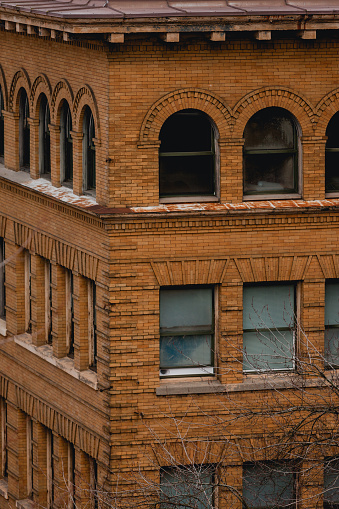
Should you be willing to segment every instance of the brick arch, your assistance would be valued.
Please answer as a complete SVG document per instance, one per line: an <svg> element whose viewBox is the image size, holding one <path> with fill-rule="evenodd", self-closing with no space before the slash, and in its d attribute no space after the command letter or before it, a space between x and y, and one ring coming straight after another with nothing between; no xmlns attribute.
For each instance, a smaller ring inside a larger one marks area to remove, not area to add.
<svg viewBox="0 0 339 509"><path fill-rule="evenodd" d="M59 123L60 119L60 107L63 100L65 100L68 102L71 112L73 118L72 103L73 105L74 95L72 89L70 85L65 78L57 83L53 91L51 101L51 122L57 124Z"/></svg>
<svg viewBox="0 0 339 509"><path fill-rule="evenodd" d="M139 143L155 143L159 141L159 134L162 126L169 116L181 110L190 108L199 110L205 112L214 122L219 132L219 138L222 139L230 136L232 121L230 110L218 97L202 90L196 89L182 89L170 93L164 96L153 105L146 115L141 127Z"/></svg>
<svg viewBox="0 0 339 509"><path fill-rule="evenodd" d="M316 108L318 120L316 128L316 135L321 136L325 136L327 127L328 124L333 115L339 111L339 87L329 93L324 97L320 100Z"/></svg>
<svg viewBox="0 0 339 509"><path fill-rule="evenodd" d="M100 140L100 128L99 115L97 103L93 91L90 86L85 84L82 88L79 89L77 93L73 103L74 125L74 130L80 132L82 131L82 126L84 111L87 105L91 110L94 118L96 138Z"/></svg>
<svg viewBox="0 0 339 509"><path fill-rule="evenodd" d="M16 72L12 80L9 97L9 111L18 111L19 107L18 100L18 95L20 88L24 88L26 92L28 97L30 97L30 93L31 85L29 77L27 71L23 68Z"/></svg>
<svg viewBox="0 0 339 509"><path fill-rule="evenodd" d="M6 81L5 74L1 65L0 63L0 84L3 96L5 110L8 110L8 92L7 85Z"/></svg>
<svg viewBox="0 0 339 509"><path fill-rule="evenodd" d="M52 88L48 79L46 75L42 74L36 78L32 86L30 98L30 101L32 109L32 117L38 116L38 110L40 102L40 98L42 93L46 96L49 106L51 101Z"/></svg>
<svg viewBox="0 0 339 509"><path fill-rule="evenodd" d="M249 119L258 111L265 108L274 106L283 108L292 113L300 125L303 135L314 135L314 128L316 121L314 109L312 105L304 98L290 90L285 88L274 88L266 87L254 91L246 95L237 103L233 109L233 114L235 119L233 135L238 138L242 137L246 125Z"/></svg>

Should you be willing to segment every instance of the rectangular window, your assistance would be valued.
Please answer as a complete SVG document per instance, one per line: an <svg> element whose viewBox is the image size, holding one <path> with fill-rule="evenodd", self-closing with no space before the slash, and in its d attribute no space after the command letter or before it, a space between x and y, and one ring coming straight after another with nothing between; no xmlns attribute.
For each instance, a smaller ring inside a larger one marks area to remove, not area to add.
<svg viewBox="0 0 339 509"><path fill-rule="evenodd" d="M68 441L67 445L68 455L68 472L67 476L68 484L68 509L72 509L75 508L75 498L74 500L75 492L75 452L74 445Z"/></svg>
<svg viewBox="0 0 339 509"><path fill-rule="evenodd" d="M164 289L160 291L160 377L213 375L214 355L214 321L213 288L179 288L174 289Z"/></svg>
<svg viewBox="0 0 339 509"><path fill-rule="evenodd" d="M45 332L46 342L50 344L52 343L52 283L51 268L51 264L49 260L45 260Z"/></svg>
<svg viewBox="0 0 339 509"><path fill-rule="evenodd" d="M188 468L182 467L169 468L161 470L161 479L160 483L161 491L161 509L168 509L172 508L183 509L187 508L202 509L213 507L214 491L214 467L197 465Z"/></svg>
<svg viewBox="0 0 339 509"><path fill-rule="evenodd" d="M325 347L324 356L327 367L335 368L339 368L339 284L338 280L333 282L327 282L325 286Z"/></svg>
<svg viewBox="0 0 339 509"><path fill-rule="evenodd" d="M7 443L7 408L6 401L1 398L0 400L1 422L1 478L7 478L8 474L7 468L8 464Z"/></svg>
<svg viewBox="0 0 339 509"><path fill-rule="evenodd" d="M95 371L97 364L97 337L96 314L96 286L94 281L88 280L88 302L89 320L88 324L89 344L89 367Z"/></svg>
<svg viewBox="0 0 339 509"><path fill-rule="evenodd" d="M98 490L97 486L98 480L98 472L97 463L95 459L89 457L90 475L90 508L93 509L97 509L98 507Z"/></svg>
<svg viewBox="0 0 339 509"><path fill-rule="evenodd" d="M339 458L327 458L326 465L324 471L324 484L323 505L324 509L339 509Z"/></svg>
<svg viewBox="0 0 339 509"><path fill-rule="evenodd" d="M64 269L66 270L65 274L66 296L66 342L67 354L70 358L74 356L74 311L73 288L73 274L71 270Z"/></svg>
<svg viewBox="0 0 339 509"><path fill-rule="evenodd" d="M53 460L54 450L54 439L53 432L48 429L47 432L47 505L48 509L50 509L53 507L54 493L54 464Z"/></svg>
<svg viewBox="0 0 339 509"><path fill-rule="evenodd" d="M293 465L286 462L264 462L260 463L243 464L243 496L244 502L243 507L273 509L296 507L295 484L295 475Z"/></svg>
<svg viewBox="0 0 339 509"><path fill-rule="evenodd" d="M24 256L24 268L25 290L25 332L31 332L31 256L29 251L25 251Z"/></svg>
<svg viewBox="0 0 339 509"><path fill-rule="evenodd" d="M5 246L4 239L0 237L0 319L5 320L5 303L6 305L5 296Z"/></svg>
<svg viewBox="0 0 339 509"><path fill-rule="evenodd" d="M243 371L263 371L292 369L294 365L295 321L295 284L258 285L244 286L243 293Z"/></svg>
<svg viewBox="0 0 339 509"><path fill-rule="evenodd" d="M27 456L27 496L28 498L32 496L33 484L33 423L31 417L27 415L26 418L26 434Z"/></svg>

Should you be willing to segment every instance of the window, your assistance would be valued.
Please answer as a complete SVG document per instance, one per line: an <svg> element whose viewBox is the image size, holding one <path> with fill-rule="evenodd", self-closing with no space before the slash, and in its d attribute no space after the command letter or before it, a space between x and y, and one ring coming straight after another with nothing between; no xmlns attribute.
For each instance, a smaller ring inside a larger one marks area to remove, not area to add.
<svg viewBox="0 0 339 509"><path fill-rule="evenodd" d="M50 111L46 96L42 93L40 101L39 116L39 171L40 175L49 176L51 173L50 146L50 133L49 129L50 119Z"/></svg>
<svg viewBox="0 0 339 509"><path fill-rule="evenodd" d="M96 154L94 142L95 136L95 132L94 119L91 111L89 107L86 107L84 115L83 124L83 190L86 191L96 188Z"/></svg>
<svg viewBox="0 0 339 509"><path fill-rule="evenodd" d="M5 246L4 239L0 237L0 318L1 320L5 320L6 316L5 315L6 296L5 289Z"/></svg>
<svg viewBox="0 0 339 509"><path fill-rule="evenodd" d="M66 299L66 342L67 356L74 358L74 310L73 287L73 274L71 270L65 269Z"/></svg>
<svg viewBox="0 0 339 509"><path fill-rule="evenodd" d="M26 435L27 457L27 497L31 497L33 489L33 423L31 417L27 415L26 418Z"/></svg>
<svg viewBox="0 0 339 509"><path fill-rule="evenodd" d="M243 464L243 498L247 506L243 503L243 507L273 509L296 507L295 502L295 475L293 471L293 465L286 462L264 462L260 463Z"/></svg>
<svg viewBox="0 0 339 509"><path fill-rule="evenodd" d="M5 400L2 398L0 399L1 425L1 478L7 478L8 474L8 469L7 471L8 464L7 441L7 405Z"/></svg>
<svg viewBox="0 0 339 509"><path fill-rule="evenodd" d="M20 169L25 171L29 171L30 163L30 137L29 114L29 104L27 95L25 90L22 87L20 91L19 114L19 159Z"/></svg>
<svg viewBox="0 0 339 509"><path fill-rule="evenodd" d="M324 356L327 367L338 368L339 366L339 281L334 281L332 282L327 282L325 288L325 347Z"/></svg>
<svg viewBox="0 0 339 509"><path fill-rule="evenodd" d="M48 429L47 432L47 490L47 505L48 509L50 509L53 507L54 495L54 464L53 460L54 450L54 439L53 432Z"/></svg>
<svg viewBox="0 0 339 509"><path fill-rule="evenodd" d="M71 135L72 125L72 121L70 109L67 101L64 101L61 108L60 119L60 156L61 178L63 183L71 185L73 178L73 145Z"/></svg>
<svg viewBox="0 0 339 509"><path fill-rule="evenodd" d="M162 127L160 134L159 170L160 178L159 188L160 192L160 198L183 197L212 197L216 195L216 141L215 130L209 117L203 112L192 109L186 109L174 114L167 119Z"/></svg>
<svg viewBox="0 0 339 509"><path fill-rule="evenodd" d="M327 460L326 465L324 471L324 482L323 501L323 505L324 509L339 509L339 462L338 458L331 458Z"/></svg>
<svg viewBox="0 0 339 509"><path fill-rule="evenodd" d="M25 332L31 332L31 320L32 316L31 307L31 256L27 249L24 253L24 268L25 290Z"/></svg>
<svg viewBox="0 0 339 509"><path fill-rule="evenodd" d="M3 162L4 152L4 116L3 118L4 103L2 91L0 86L0 161Z"/></svg>
<svg viewBox="0 0 339 509"><path fill-rule="evenodd" d="M339 177L338 173L339 161L339 112L337 112L331 119L328 125L326 132L327 140L325 148L325 188L326 192L339 192Z"/></svg>
<svg viewBox="0 0 339 509"><path fill-rule="evenodd" d="M161 470L161 509L179 508L204 509L208 509L213 506L214 490L214 467L197 465L188 468L180 467L165 469Z"/></svg>
<svg viewBox="0 0 339 509"><path fill-rule="evenodd" d="M94 370L96 370L97 362L97 336L96 313L96 286L94 281L88 280L88 300L89 322L89 367Z"/></svg>
<svg viewBox="0 0 339 509"><path fill-rule="evenodd" d="M98 507L98 472L97 463L95 459L89 457L90 475L90 508L93 509L97 509Z"/></svg>
<svg viewBox="0 0 339 509"><path fill-rule="evenodd" d="M195 375L209 375L213 373L213 346L214 333L213 288L181 288L179 289L164 289L160 291L160 376L165 377Z"/></svg>
<svg viewBox="0 0 339 509"><path fill-rule="evenodd" d="M52 344L52 273L51 268L52 270L51 264L49 260L45 260L45 338L47 343Z"/></svg>
<svg viewBox="0 0 339 509"><path fill-rule="evenodd" d="M68 467L67 475L68 489L68 509L72 509L75 508L75 451L74 446L71 442L67 442L67 451L68 459L67 463Z"/></svg>
<svg viewBox="0 0 339 509"><path fill-rule="evenodd" d="M245 141L243 162L244 166L244 195L282 194L298 192L298 135L296 123L292 115L284 109L276 107L270 107L261 110L251 117L246 126L244 132Z"/></svg>
<svg viewBox="0 0 339 509"><path fill-rule="evenodd" d="M243 367L244 371L286 370L294 367L295 307L295 284L259 285L244 286L243 293Z"/></svg>

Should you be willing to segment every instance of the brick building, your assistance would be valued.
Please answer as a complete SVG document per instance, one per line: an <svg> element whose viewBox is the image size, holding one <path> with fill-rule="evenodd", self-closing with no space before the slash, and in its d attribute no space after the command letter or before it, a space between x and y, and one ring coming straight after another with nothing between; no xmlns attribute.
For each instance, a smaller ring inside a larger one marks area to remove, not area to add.
<svg viewBox="0 0 339 509"><path fill-rule="evenodd" d="M237 447L242 438L256 441L268 427L273 435L276 428L262 417L251 430L225 421L240 407L250 409L264 399L269 402L273 385L294 395L291 381L305 352L300 330L311 344L320 369L336 373L339 284L339 183L338 172L339 128L338 49L339 1L303 0L195 0L90 0L4 0L0 2L0 103L0 254L4 271L0 274L1 353L0 360L1 464L0 507L97 507L108 501L108 493L125 492L127 498L148 493L153 504L171 492L173 463L199 465L198 479L205 480L215 505L239 508L253 502L246 483L255 477L259 444L252 455ZM298 483L298 508L335 507L339 497L324 490L332 476L319 467L311 482ZM289 455L282 467L283 488L290 490ZM339 455L333 433L331 447L315 454L322 457ZM187 439L190 445L184 454L178 445ZM314 372L304 377L311 388ZM225 427L212 424L212 417L220 419ZM236 445L225 453L226 440ZM113 507L132 503L118 499ZM199 494L196 507L206 507ZM265 455L262 465L276 459ZM276 404L276 391L268 407Z"/></svg>

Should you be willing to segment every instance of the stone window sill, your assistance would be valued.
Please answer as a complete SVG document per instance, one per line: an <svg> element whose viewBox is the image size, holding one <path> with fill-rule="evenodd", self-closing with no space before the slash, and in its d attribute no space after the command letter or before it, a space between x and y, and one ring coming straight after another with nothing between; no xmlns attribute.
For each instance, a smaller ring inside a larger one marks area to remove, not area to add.
<svg viewBox="0 0 339 509"><path fill-rule="evenodd" d="M197 196L177 197L160 198L158 203L168 204L175 203L193 203L214 202L218 202L219 198L218 197L214 195L208 196L203 196L195 195Z"/></svg>
<svg viewBox="0 0 339 509"><path fill-rule="evenodd" d="M263 201L267 200L271 201L278 200L291 200L300 199L302 198L301 194L297 193L293 193L285 194L282 193L278 194L272 194L267 193L269 194L259 194L261 195L256 194L252 195L248 194L243 196L243 201Z"/></svg>
<svg viewBox="0 0 339 509"><path fill-rule="evenodd" d="M68 357L66 357L59 359L53 355L53 349L51 345L45 344L41 346L35 346L32 342L32 335L27 333L15 336L14 337L14 342L29 351L65 372L94 389L98 391L98 386L97 373L91 370L78 371L74 367L74 360Z"/></svg>
<svg viewBox="0 0 339 509"><path fill-rule="evenodd" d="M28 499L17 500L16 503L16 507L19 509L34 509L36 506L33 500L26 498Z"/></svg>
<svg viewBox="0 0 339 509"><path fill-rule="evenodd" d="M6 325L6 320L2 319L0 319L0 335L6 337L7 332Z"/></svg>
<svg viewBox="0 0 339 509"><path fill-rule="evenodd" d="M1 496L7 500L8 498L8 483L7 479L1 479L0 482L0 496Z"/></svg>

